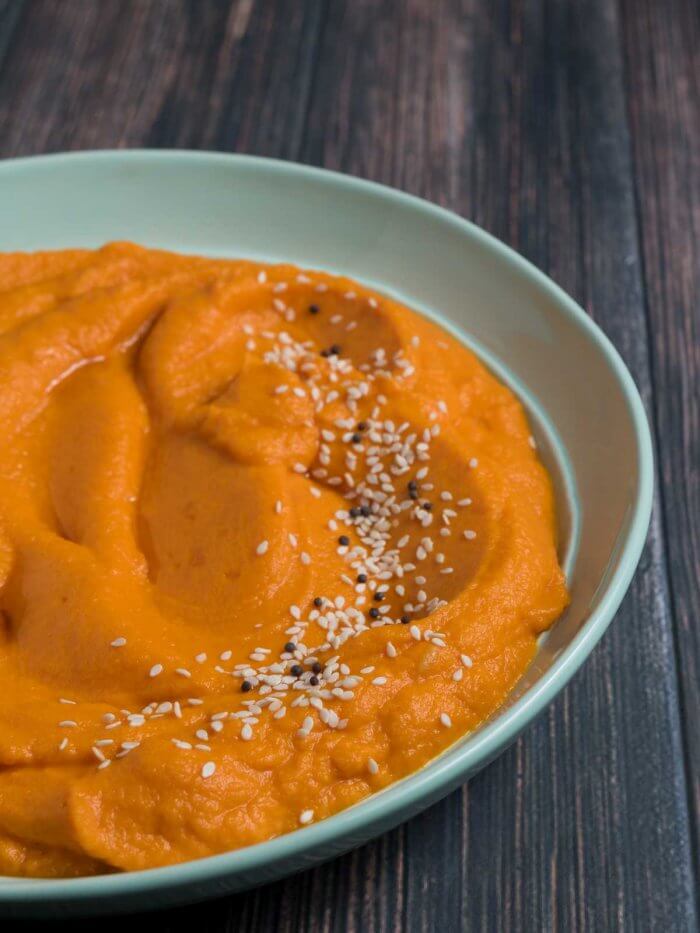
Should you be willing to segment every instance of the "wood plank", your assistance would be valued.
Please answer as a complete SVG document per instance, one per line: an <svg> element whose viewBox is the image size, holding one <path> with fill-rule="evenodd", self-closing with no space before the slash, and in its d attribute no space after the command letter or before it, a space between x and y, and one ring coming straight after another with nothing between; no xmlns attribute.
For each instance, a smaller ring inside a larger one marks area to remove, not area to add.
<svg viewBox="0 0 700 933"><path fill-rule="evenodd" d="M0 95L0 155L7 156L77 149L145 146L235 149L292 158L298 153L323 5L241 1L230 4L214 0L100 0L99 4L86 0L30 0L8 47Z"/></svg>
<svg viewBox="0 0 700 933"><path fill-rule="evenodd" d="M691 0L671 0L662 6L650 0L631 3L621 2L626 63L629 109L645 279L659 456L672 601L676 620L677 653L681 678L684 737L688 751L687 768L697 864L700 836L700 626L700 378L700 106L700 6Z"/></svg>

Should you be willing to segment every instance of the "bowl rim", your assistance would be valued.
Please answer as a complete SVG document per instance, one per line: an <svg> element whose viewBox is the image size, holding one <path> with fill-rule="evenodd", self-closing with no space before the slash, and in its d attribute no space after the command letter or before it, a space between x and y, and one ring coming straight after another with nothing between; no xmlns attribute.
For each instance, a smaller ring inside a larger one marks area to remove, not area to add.
<svg viewBox="0 0 700 933"><path fill-rule="evenodd" d="M640 395L621 356L601 329L562 288L513 249L472 222L429 201L382 184L323 168L258 156L180 149L107 149L57 153L0 160L0 185L11 183L14 174L57 168L73 163L103 163L106 168L139 163L154 170L160 163L200 169L215 166L256 168L276 176L303 179L402 206L443 225L489 251L544 293L564 316L592 341L619 383L633 428L639 474L633 507L618 562L594 611L587 617L580 630L536 683L463 746L454 746L415 773L346 810L304 828L252 846L172 866L106 875L65 879L22 879L0 876L0 904L91 902L166 890L199 885L299 858L382 821L399 823L401 811L419 812L421 800L427 805L441 796L510 743L550 702L576 672L602 636L623 599L644 548L653 503L654 461L650 428Z"/></svg>

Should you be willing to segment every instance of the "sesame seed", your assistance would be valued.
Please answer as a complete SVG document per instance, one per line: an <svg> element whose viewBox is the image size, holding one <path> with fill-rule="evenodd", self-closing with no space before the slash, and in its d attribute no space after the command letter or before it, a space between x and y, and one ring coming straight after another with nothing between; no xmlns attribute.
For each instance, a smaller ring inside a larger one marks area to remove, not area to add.
<svg viewBox="0 0 700 933"><path fill-rule="evenodd" d="M449 729L452 725L452 721L450 717L447 713L443 712L440 715L440 720L443 726Z"/></svg>
<svg viewBox="0 0 700 933"><path fill-rule="evenodd" d="M253 733L252 727L249 723L245 723L242 728L240 735L241 739L245 741L249 741L252 739Z"/></svg>
<svg viewBox="0 0 700 933"><path fill-rule="evenodd" d="M388 642L386 646L386 653L388 657L393 658L397 657L397 650L391 642Z"/></svg>
<svg viewBox="0 0 700 933"><path fill-rule="evenodd" d="M127 641L123 636L119 636L110 643L111 647L117 648L126 645Z"/></svg>
<svg viewBox="0 0 700 933"><path fill-rule="evenodd" d="M473 662L471 658L466 654L462 654L461 659L462 663L465 667L470 668L473 666Z"/></svg>
<svg viewBox="0 0 700 933"><path fill-rule="evenodd" d="M464 537L468 540L472 540L476 538L476 532L472 530L465 530L463 533Z"/></svg>
<svg viewBox="0 0 700 933"><path fill-rule="evenodd" d="M67 737L64 737L59 744L58 748L60 752L68 746L69 742Z"/></svg>
<svg viewBox="0 0 700 933"><path fill-rule="evenodd" d="M306 825L313 821L314 815L314 810L308 809L301 812L299 816L299 824Z"/></svg>
<svg viewBox="0 0 700 933"><path fill-rule="evenodd" d="M200 664L204 663L207 659L207 654L203 652L198 654L195 657L195 661Z"/></svg>
<svg viewBox="0 0 700 933"><path fill-rule="evenodd" d="M161 674L163 670L163 664L157 663L152 666L149 672L149 677L153 678Z"/></svg>
<svg viewBox="0 0 700 933"><path fill-rule="evenodd" d="M420 641L421 639L421 634L420 630L417 625L412 625L409 631L411 635L415 640Z"/></svg>
<svg viewBox="0 0 700 933"><path fill-rule="evenodd" d="M269 544L268 540L263 540L257 545L256 550L256 554L260 556L265 554L268 550Z"/></svg>
<svg viewBox="0 0 700 933"><path fill-rule="evenodd" d="M370 774L375 775L379 772L379 767L377 763L373 758L369 757L367 761L368 771L369 769Z"/></svg>
<svg viewBox="0 0 700 933"><path fill-rule="evenodd" d="M471 469L476 468L478 465L478 460L476 457L472 457L469 461L468 464Z"/></svg>
<svg viewBox="0 0 700 933"><path fill-rule="evenodd" d="M462 681L463 673L463 668L459 668L454 671L452 677L453 681L458 682Z"/></svg>
<svg viewBox="0 0 700 933"><path fill-rule="evenodd" d="M111 759L106 759L103 761L97 766L98 770L101 770L106 768L110 766L111 764Z"/></svg>
<svg viewBox="0 0 700 933"><path fill-rule="evenodd" d="M211 777L214 773L216 769L216 765L213 761L208 761L202 766L201 773L202 778L207 778Z"/></svg>
<svg viewBox="0 0 700 933"><path fill-rule="evenodd" d="M77 722L72 720L65 720L58 723L59 727L77 727Z"/></svg>
<svg viewBox="0 0 700 933"><path fill-rule="evenodd" d="M374 678L373 677L372 684L380 686L381 686L387 683L387 678L383 676L379 676Z"/></svg>

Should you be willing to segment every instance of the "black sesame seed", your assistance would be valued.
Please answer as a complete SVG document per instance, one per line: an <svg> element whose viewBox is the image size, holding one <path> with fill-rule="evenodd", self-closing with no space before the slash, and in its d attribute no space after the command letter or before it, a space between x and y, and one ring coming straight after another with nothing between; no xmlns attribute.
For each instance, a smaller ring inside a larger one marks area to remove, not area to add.
<svg viewBox="0 0 700 933"><path fill-rule="evenodd" d="M341 352L341 348L338 344L334 344L329 348L330 354L335 355L339 355Z"/></svg>
<svg viewBox="0 0 700 933"><path fill-rule="evenodd" d="M368 505L364 505L360 507L360 514L364 517L369 517L371 513L371 509Z"/></svg>
<svg viewBox="0 0 700 933"><path fill-rule="evenodd" d="M369 615L372 619L376 619L380 616L379 610L375 607L373 607L369 609Z"/></svg>
<svg viewBox="0 0 700 933"><path fill-rule="evenodd" d="M354 433L351 438L351 442L354 444L358 444L361 442L362 438L360 434L358 433Z"/></svg>
<svg viewBox="0 0 700 933"><path fill-rule="evenodd" d="M326 349L325 349L320 352L321 357L327 358L331 355L330 351Z"/></svg>
<svg viewBox="0 0 700 933"><path fill-rule="evenodd" d="M312 686L316 686L319 684L319 680L317 676L313 675L309 678L309 684Z"/></svg>
<svg viewBox="0 0 700 933"><path fill-rule="evenodd" d="M252 688L252 684L251 682L247 680L243 680L241 684L241 688L242 692L247 692L251 690Z"/></svg>
<svg viewBox="0 0 700 933"><path fill-rule="evenodd" d="M341 535L338 539L338 543L342 546L348 546L350 542L350 541L349 537L345 535Z"/></svg>
<svg viewBox="0 0 700 933"><path fill-rule="evenodd" d="M367 422L363 421L361 421L357 423L356 427L357 431L358 431L362 432L367 430L368 426Z"/></svg>
<svg viewBox="0 0 700 933"><path fill-rule="evenodd" d="M403 624L408 624L410 620L409 616L405 615L400 616L400 622Z"/></svg>
<svg viewBox="0 0 700 933"><path fill-rule="evenodd" d="M386 595L384 591L378 591L374 593L374 598L376 601L380 601L384 600L385 596Z"/></svg>
<svg viewBox="0 0 700 933"><path fill-rule="evenodd" d="M290 673L295 677L300 677L303 673L303 668L298 664L294 664L290 669Z"/></svg>
<svg viewBox="0 0 700 933"><path fill-rule="evenodd" d="M321 663L317 661L314 661L311 666L311 670L312 670L314 674L319 674L322 670L323 668Z"/></svg>
<svg viewBox="0 0 700 933"><path fill-rule="evenodd" d="M417 482L414 480L410 480L408 483L408 488L409 490L418 488Z"/></svg>
<svg viewBox="0 0 700 933"><path fill-rule="evenodd" d="M411 500L417 500L419 495L418 490L416 489L409 489L409 496Z"/></svg>
<svg viewBox="0 0 700 933"><path fill-rule="evenodd" d="M310 305L308 309L310 314L315 315L319 313L320 309L317 305Z"/></svg>
<svg viewBox="0 0 700 933"><path fill-rule="evenodd" d="M318 608L322 606L323 605L323 601L322 597L315 597L313 601L314 605Z"/></svg>
<svg viewBox="0 0 700 933"><path fill-rule="evenodd" d="M349 514L351 518L356 518L360 516L361 515L361 511L359 507L353 507L349 510Z"/></svg>
<svg viewBox="0 0 700 933"><path fill-rule="evenodd" d="M431 502L427 501L426 501L422 503L422 509L426 511L431 511L433 506Z"/></svg>
<svg viewBox="0 0 700 933"><path fill-rule="evenodd" d="M357 575L356 579L358 583L366 583L368 578L366 574L362 573L361 573Z"/></svg>
<svg viewBox="0 0 700 933"><path fill-rule="evenodd" d="M294 652L296 649L296 645L295 643L290 641L291 642L286 643L284 647L285 652Z"/></svg>

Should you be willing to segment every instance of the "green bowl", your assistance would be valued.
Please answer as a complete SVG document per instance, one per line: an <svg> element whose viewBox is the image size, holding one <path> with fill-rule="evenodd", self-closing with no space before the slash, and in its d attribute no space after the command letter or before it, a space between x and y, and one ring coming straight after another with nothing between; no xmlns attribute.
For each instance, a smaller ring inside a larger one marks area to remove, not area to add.
<svg viewBox="0 0 700 933"><path fill-rule="evenodd" d="M569 609L542 641L537 657L505 705L483 726L416 773L336 816L273 840L230 853L162 869L69 880L0 880L0 910L6 914L51 915L124 911L171 905L240 891L310 867L357 846L423 810L461 784L499 754L561 690L593 649L619 606L640 557L650 517L653 487L652 447L643 405L627 369L606 336L562 290L520 256L475 226L438 207L386 187L310 167L250 157L190 152L120 151L70 154L0 162L0 251L95 246L117 238L192 253L281 260L347 274L395 296L437 320L471 346L526 404L542 456L554 477L559 507L561 553L573 596Z"/></svg>

